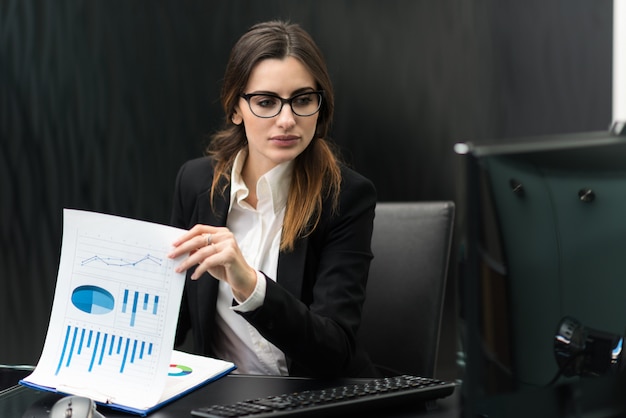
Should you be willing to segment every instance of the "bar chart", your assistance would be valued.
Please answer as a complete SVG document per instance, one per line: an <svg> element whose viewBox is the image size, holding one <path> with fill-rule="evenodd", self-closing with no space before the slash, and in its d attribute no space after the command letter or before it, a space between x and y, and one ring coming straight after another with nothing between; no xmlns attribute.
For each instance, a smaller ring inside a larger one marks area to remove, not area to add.
<svg viewBox="0 0 626 418"><path fill-rule="evenodd" d="M67 325L62 349L55 375L59 374L63 367L68 368L73 367L77 362L85 367L88 372L92 372L95 367L103 366L116 369L121 375L125 372L127 365L133 365L153 354L153 343L128 337L121 336L104 331L96 331L82 327Z"/></svg>
<svg viewBox="0 0 626 418"><path fill-rule="evenodd" d="M66 313L62 339L59 343L55 375L96 372L100 375L119 376L140 375L154 367L154 360L159 351L166 313L172 267L164 252L143 243L127 239L118 240L101 231L97 233L83 231L77 235L70 281L71 285L70 301Z"/></svg>

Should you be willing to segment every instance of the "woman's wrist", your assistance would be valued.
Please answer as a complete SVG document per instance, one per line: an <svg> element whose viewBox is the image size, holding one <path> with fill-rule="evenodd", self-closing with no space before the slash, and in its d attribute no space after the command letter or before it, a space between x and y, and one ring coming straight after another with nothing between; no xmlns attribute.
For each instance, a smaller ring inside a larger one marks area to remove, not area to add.
<svg viewBox="0 0 626 418"><path fill-rule="evenodd" d="M263 273L259 271L253 270L255 279L254 286L250 291L245 293L241 292L237 292L233 289L232 289L235 300L238 304L234 309L241 311L251 311L261 306L264 302L266 289L266 279Z"/></svg>

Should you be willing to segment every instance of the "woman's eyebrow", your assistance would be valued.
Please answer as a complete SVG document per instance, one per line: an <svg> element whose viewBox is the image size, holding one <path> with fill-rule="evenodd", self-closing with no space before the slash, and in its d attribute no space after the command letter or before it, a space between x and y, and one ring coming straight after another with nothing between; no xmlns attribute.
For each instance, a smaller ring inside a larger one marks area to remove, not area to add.
<svg viewBox="0 0 626 418"><path fill-rule="evenodd" d="M298 95L296 94L307 92L311 92L316 90L312 87L304 87L298 89L293 92L292 92L291 96Z"/></svg>
<svg viewBox="0 0 626 418"><path fill-rule="evenodd" d="M317 91L312 87L304 87L294 90L289 97L293 97L293 96L301 93L308 92ZM246 94L259 94L273 96L282 97L276 93L277 92L262 90L256 90Z"/></svg>

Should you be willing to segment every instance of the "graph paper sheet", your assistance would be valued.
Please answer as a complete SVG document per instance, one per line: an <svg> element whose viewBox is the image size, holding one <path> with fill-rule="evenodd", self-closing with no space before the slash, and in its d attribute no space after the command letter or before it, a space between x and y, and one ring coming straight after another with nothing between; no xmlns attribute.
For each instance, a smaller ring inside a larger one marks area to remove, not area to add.
<svg viewBox="0 0 626 418"><path fill-rule="evenodd" d="M169 370L179 310L184 283L184 273L176 273L174 269L180 261L167 258L171 243L185 231L167 226L92 212L65 209L62 247L54 300L47 334L41 357L35 370L24 382L54 389L59 392L87 396L101 403L112 403L142 410L161 402Z"/></svg>

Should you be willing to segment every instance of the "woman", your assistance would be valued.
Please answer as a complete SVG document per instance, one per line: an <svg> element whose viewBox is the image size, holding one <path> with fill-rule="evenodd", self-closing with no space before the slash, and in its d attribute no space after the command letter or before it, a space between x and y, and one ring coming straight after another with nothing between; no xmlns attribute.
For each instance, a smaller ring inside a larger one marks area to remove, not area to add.
<svg viewBox="0 0 626 418"><path fill-rule="evenodd" d="M208 156L186 162L177 176L171 224L190 230L174 243L171 258L186 254L177 271L189 270L179 320L177 345L192 331L195 352L235 362L240 373L315 376L376 376L371 363L356 341L371 256L370 244L377 192L371 182L338 162L326 138L332 118L334 102L332 85L321 52L307 33L297 25L278 21L256 24L238 40L231 52L222 87L221 101L226 115L225 126L213 138L208 149Z"/></svg>

